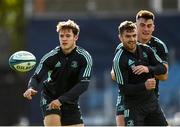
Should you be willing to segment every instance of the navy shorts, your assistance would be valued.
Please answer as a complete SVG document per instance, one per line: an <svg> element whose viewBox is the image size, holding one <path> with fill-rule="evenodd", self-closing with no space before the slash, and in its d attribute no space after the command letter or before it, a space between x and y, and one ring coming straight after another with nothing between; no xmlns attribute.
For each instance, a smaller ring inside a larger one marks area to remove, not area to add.
<svg viewBox="0 0 180 127"><path fill-rule="evenodd" d="M125 121L125 125L128 126L168 126L168 124L164 115L158 103L159 102L154 102L150 103L141 105L137 105L131 108L127 109L125 109L124 113Z"/></svg>
<svg viewBox="0 0 180 127"><path fill-rule="evenodd" d="M43 115L44 118L46 115L53 114L57 114L61 116L61 122L62 126L72 125L79 124L83 124L82 116L80 110L80 108L78 104L71 104L63 103L61 107L61 109L49 109L48 104L49 106L49 103L53 100L43 96L41 98L40 105L41 103L41 108Z"/></svg>
<svg viewBox="0 0 180 127"><path fill-rule="evenodd" d="M116 106L116 113L117 117L119 115L124 115L124 109L125 111L123 100L123 95L122 97L119 93L118 96Z"/></svg>

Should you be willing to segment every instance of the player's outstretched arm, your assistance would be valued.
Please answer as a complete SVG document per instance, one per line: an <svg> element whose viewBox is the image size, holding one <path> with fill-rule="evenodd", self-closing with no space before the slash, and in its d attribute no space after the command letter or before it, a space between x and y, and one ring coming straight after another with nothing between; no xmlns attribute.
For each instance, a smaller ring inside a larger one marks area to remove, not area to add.
<svg viewBox="0 0 180 127"><path fill-rule="evenodd" d="M23 94L23 96L29 100L33 99L32 98L32 96L33 96L38 93L37 92L37 91L31 88L28 88Z"/></svg>

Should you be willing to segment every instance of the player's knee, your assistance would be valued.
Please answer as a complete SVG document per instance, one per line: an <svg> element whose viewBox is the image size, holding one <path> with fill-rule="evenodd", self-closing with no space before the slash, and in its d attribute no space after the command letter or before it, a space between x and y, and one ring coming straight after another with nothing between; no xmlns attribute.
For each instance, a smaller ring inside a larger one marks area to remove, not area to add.
<svg viewBox="0 0 180 127"><path fill-rule="evenodd" d="M116 117L116 122L117 126L125 126L125 122L124 115L119 115L117 116Z"/></svg>
<svg viewBox="0 0 180 127"><path fill-rule="evenodd" d="M52 114L45 116L44 121L44 125L47 126L61 126L61 122L59 121L61 121L61 117L59 115L55 114Z"/></svg>

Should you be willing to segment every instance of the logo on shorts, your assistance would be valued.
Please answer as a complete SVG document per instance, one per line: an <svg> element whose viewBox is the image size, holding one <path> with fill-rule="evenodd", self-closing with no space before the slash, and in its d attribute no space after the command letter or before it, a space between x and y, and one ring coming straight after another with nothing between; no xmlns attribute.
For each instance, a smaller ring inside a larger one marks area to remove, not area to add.
<svg viewBox="0 0 180 127"><path fill-rule="evenodd" d="M124 109L125 109L123 105L119 106L118 107L118 111L124 111Z"/></svg>
<svg viewBox="0 0 180 127"><path fill-rule="evenodd" d="M47 100L44 98L42 98L42 105L43 105L47 104Z"/></svg>
<svg viewBox="0 0 180 127"><path fill-rule="evenodd" d="M134 121L132 120L128 120L127 122L127 126L134 126Z"/></svg>

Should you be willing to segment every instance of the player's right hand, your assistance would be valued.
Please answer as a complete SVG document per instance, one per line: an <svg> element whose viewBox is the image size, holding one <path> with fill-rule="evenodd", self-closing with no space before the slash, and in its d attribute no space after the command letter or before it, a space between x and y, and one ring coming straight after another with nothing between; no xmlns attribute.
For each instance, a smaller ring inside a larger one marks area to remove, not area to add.
<svg viewBox="0 0 180 127"><path fill-rule="evenodd" d="M116 79L115 74L113 69L112 67L111 73L111 77L114 82Z"/></svg>
<svg viewBox="0 0 180 127"><path fill-rule="evenodd" d="M34 95L38 92L37 91L31 88L27 89L23 94L23 96L29 100L31 100L33 95Z"/></svg>
<svg viewBox="0 0 180 127"><path fill-rule="evenodd" d="M150 78L152 79L147 79L145 83L145 86L147 90L150 90L155 89L156 85L156 81L155 78Z"/></svg>

